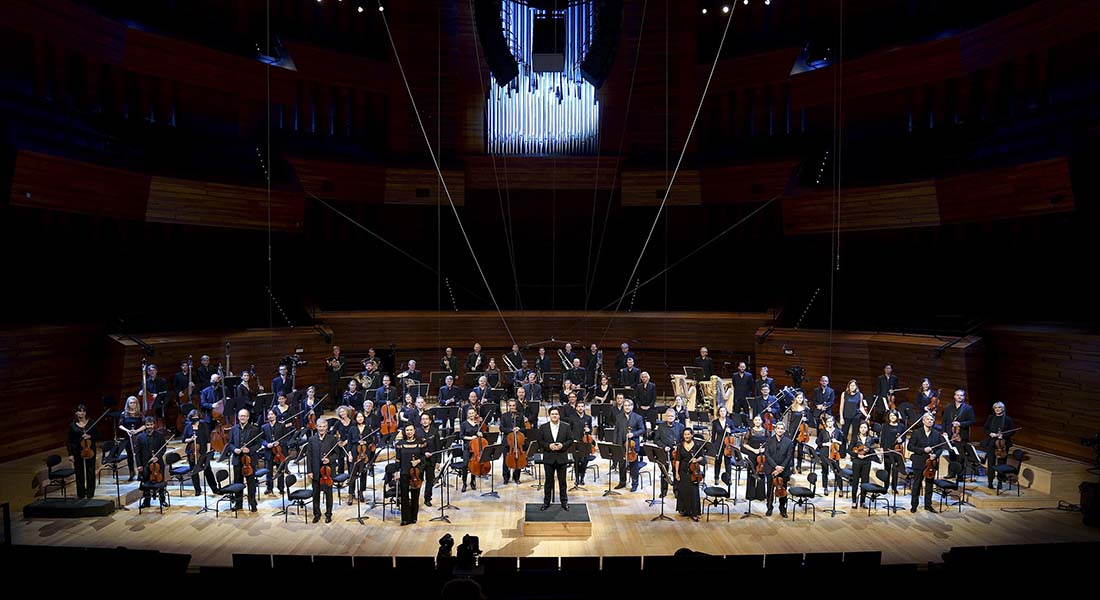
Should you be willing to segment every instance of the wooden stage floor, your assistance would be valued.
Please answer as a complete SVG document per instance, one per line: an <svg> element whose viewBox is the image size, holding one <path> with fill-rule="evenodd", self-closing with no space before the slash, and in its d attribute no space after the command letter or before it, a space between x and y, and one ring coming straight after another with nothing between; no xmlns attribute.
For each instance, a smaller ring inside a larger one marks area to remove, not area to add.
<svg viewBox="0 0 1100 600"><path fill-rule="evenodd" d="M1046 456L1046 460L1061 461L1062 481L1048 496L1026 488L1022 500L1012 494L993 499L984 494L985 487L976 488L975 499L980 508L951 509L939 514L879 511L868 517L866 510L851 511L850 502L840 497L837 506L850 514L829 517L832 497L817 498L817 522L799 510L795 522L778 517L739 519L747 506L743 499L735 505L731 521L712 511L710 521L694 522L676 515L671 492L665 510L675 521L651 522L660 510L645 503L652 495L647 479L644 490L605 498L607 462L600 459L601 480L569 495L571 504L586 502L592 518L592 536L585 538L524 537L521 528L525 502L541 502L542 492L531 487L533 481L525 475L522 485L499 486L499 472L495 474L500 498L482 497L483 487L461 494L452 489L451 502L460 509L447 511L451 524L428 521L439 514L439 489L431 509L422 506L418 524L400 528L398 516L382 521L381 506L363 513L370 517L362 524L345 520L356 516L356 506L336 506L331 524L303 523L300 517L284 524L278 496L260 496L259 513L194 514L204 503L185 486L183 499L174 486L171 507L161 516L155 508L138 516L136 502L130 501L130 510L99 518L63 520L23 519L21 513L12 514L14 543L151 549L192 555L192 565L228 566L233 553L435 556L440 536L449 532L457 539L466 533L477 535L486 556L559 556L668 555L683 547L714 554L756 554L855 551L881 551L884 564L938 562L950 547L963 546L1100 540L1100 529L1084 527L1081 513L1053 509L1060 500L1077 504L1076 483L1097 478L1086 472L1085 465ZM28 501L44 455L0 465L0 489L16 512ZM107 473L97 490L98 498L114 497L115 487ZM762 514L764 503L753 502L753 513ZM908 508L909 496L898 496L898 504ZM135 486L123 483L123 498ZM1044 508L1022 512L1024 507ZM796 485L805 477L794 476Z"/></svg>

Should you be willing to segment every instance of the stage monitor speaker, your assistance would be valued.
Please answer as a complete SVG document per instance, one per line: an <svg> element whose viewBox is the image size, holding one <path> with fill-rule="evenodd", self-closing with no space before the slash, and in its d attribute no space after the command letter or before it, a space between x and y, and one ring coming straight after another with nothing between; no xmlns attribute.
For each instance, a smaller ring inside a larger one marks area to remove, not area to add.
<svg viewBox="0 0 1100 600"><path fill-rule="evenodd" d="M93 499L67 500L53 498L33 501L23 508L23 518L43 518L52 519L75 518L86 518L107 516L113 513L115 509L115 504L113 500L99 499Z"/></svg>
<svg viewBox="0 0 1100 600"><path fill-rule="evenodd" d="M499 86L503 87L517 77L519 72L518 64L509 47L504 35L503 23L501 17L501 0L475 0L475 23L479 39L487 62L493 77Z"/></svg>
<svg viewBox="0 0 1100 600"><path fill-rule="evenodd" d="M623 0L597 0L595 7L595 20L593 38L585 57L580 66L581 75L588 82L598 89L602 86L610 74L621 37L623 17Z"/></svg>

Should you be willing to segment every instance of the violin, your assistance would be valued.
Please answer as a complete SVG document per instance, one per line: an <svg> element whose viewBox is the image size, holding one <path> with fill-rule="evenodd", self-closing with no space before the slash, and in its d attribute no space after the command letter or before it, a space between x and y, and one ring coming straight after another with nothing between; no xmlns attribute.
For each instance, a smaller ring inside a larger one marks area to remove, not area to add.
<svg viewBox="0 0 1100 600"><path fill-rule="evenodd" d="M763 474L766 458L762 452L756 455L756 474Z"/></svg>
<svg viewBox="0 0 1100 600"><path fill-rule="evenodd" d="M829 460L833 462L838 462L841 458L839 447L839 443L835 440L830 440L829 444L830 448L829 453Z"/></svg>
<svg viewBox="0 0 1100 600"><path fill-rule="evenodd" d="M691 482L695 484L703 483L704 477L700 464L693 460L689 465L689 470L691 478Z"/></svg>
<svg viewBox="0 0 1100 600"><path fill-rule="evenodd" d="M164 482L164 474L161 460L157 460L156 462L151 462L147 465L149 472L147 481L151 483L160 483ZM160 453L167 447L172 438L173 437L169 437L157 452L153 453L153 458L157 458Z"/></svg>
<svg viewBox="0 0 1100 600"><path fill-rule="evenodd" d="M941 387L936 393L936 394L930 397L928 404L924 407L926 412L934 413L938 412L939 404L939 396L942 391Z"/></svg>
<svg viewBox="0 0 1100 600"><path fill-rule="evenodd" d="M332 472L331 466L327 464L323 464L320 470L320 482L322 486L330 487L333 485Z"/></svg>
<svg viewBox="0 0 1100 600"><path fill-rule="evenodd" d="M727 431L725 435L723 444L724 450L724 456L727 458L732 458L733 454L733 451L736 446L736 438Z"/></svg>
<svg viewBox="0 0 1100 600"><path fill-rule="evenodd" d="M586 431L583 437L582 442L590 445L590 455L594 457L598 454L597 450L597 446L592 435L590 431Z"/></svg>
<svg viewBox="0 0 1100 600"><path fill-rule="evenodd" d="M629 439L627 443L627 458L628 462L633 462L637 461L638 457L637 450L637 441L633 439Z"/></svg>
<svg viewBox="0 0 1100 600"><path fill-rule="evenodd" d="M281 444L274 447L273 452L272 460L274 464L280 464L285 461L285 455L282 448Z"/></svg>
<svg viewBox="0 0 1100 600"><path fill-rule="evenodd" d="M952 426L952 434L950 439L954 443L961 443L961 426L954 424Z"/></svg>
<svg viewBox="0 0 1100 600"><path fill-rule="evenodd" d="M241 471L243 476L247 477L251 477L254 472L252 465L251 454L241 454Z"/></svg>
<svg viewBox="0 0 1100 600"><path fill-rule="evenodd" d="M763 427L768 434L771 435L774 429L775 418L773 413L766 410L763 416Z"/></svg>
<svg viewBox="0 0 1100 600"><path fill-rule="evenodd" d="M409 487L413 490L419 490L422 486L422 469L418 466L411 466L409 470Z"/></svg>
<svg viewBox="0 0 1100 600"><path fill-rule="evenodd" d="M774 475L772 480L775 496L777 498L787 498L787 493L786 484L784 479L778 475Z"/></svg>
<svg viewBox="0 0 1100 600"><path fill-rule="evenodd" d="M1011 433L1022 428L1015 428L1005 431L998 432L1003 436L995 440L994 445L994 452L997 459L1007 459L1007 442L1003 435L1007 433Z"/></svg>
<svg viewBox="0 0 1100 600"><path fill-rule="evenodd" d="M808 425L805 421L801 421L799 425L797 431L796 440L800 443L806 443L810 440L810 435L808 429Z"/></svg>

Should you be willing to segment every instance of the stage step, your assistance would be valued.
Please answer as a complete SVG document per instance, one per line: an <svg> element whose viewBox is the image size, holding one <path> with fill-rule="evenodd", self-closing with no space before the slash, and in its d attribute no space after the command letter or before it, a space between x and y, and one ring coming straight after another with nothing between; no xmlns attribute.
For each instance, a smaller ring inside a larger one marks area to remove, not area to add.
<svg viewBox="0 0 1100 600"><path fill-rule="evenodd" d="M540 511L541 503L527 503L525 507L525 514L521 532L526 536L588 538L592 533L592 525L590 515L586 504L571 504L568 511L563 511L560 505L552 505L545 511Z"/></svg>

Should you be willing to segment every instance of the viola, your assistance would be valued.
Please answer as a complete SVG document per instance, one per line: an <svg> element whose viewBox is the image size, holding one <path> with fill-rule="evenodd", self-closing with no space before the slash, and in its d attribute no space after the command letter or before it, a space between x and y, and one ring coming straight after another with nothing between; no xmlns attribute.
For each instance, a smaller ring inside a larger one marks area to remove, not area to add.
<svg viewBox="0 0 1100 600"><path fill-rule="evenodd" d="M785 481L781 476L775 475L772 480L773 487L775 491L775 497L780 498L787 498L787 491Z"/></svg>
<svg viewBox="0 0 1100 600"><path fill-rule="evenodd" d="M830 448L829 453L829 460L833 462L839 461L841 457L840 454L839 445L835 440L831 440L829 443Z"/></svg>
<svg viewBox="0 0 1100 600"><path fill-rule="evenodd" d="M808 429L808 425L805 421L801 421L798 427L797 434L796 438L799 443L806 443L810 440L810 435Z"/></svg>
<svg viewBox="0 0 1100 600"><path fill-rule="evenodd" d="M93 442L90 438L81 438L81 450L80 455L82 459L93 459L95 456L95 450Z"/></svg>
<svg viewBox="0 0 1100 600"><path fill-rule="evenodd" d="M409 470L409 483L410 489L419 490L422 486L422 472L419 466L411 466Z"/></svg>
<svg viewBox="0 0 1100 600"><path fill-rule="evenodd" d="M936 392L936 394L931 396L928 403L925 407L925 411L928 412L934 413L938 412L939 404L939 396L941 391L942 393L942 388Z"/></svg>
<svg viewBox="0 0 1100 600"><path fill-rule="evenodd" d="M761 453L756 455L756 474L763 474L766 458L763 453Z"/></svg>
<svg viewBox="0 0 1100 600"><path fill-rule="evenodd" d="M923 473L923 477L926 479L934 479L938 471L936 463L936 458L934 454L930 454L926 461L925 467Z"/></svg>
<svg viewBox="0 0 1100 600"><path fill-rule="evenodd" d="M692 483L696 484L700 483L704 480L704 476L701 468L699 463L693 460L689 465L689 470L691 478Z"/></svg>
<svg viewBox="0 0 1100 600"><path fill-rule="evenodd" d="M628 462L634 462L638 459L637 448L637 441L633 439L629 439L627 443L627 458Z"/></svg>
<svg viewBox="0 0 1100 600"><path fill-rule="evenodd" d="M250 454L241 454L241 471L243 476L247 477L251 477L254 472L252 465L252 460Z"/></svg>
<svg viewBox="0 0 1100 600"><path fill-rule="evenodd" d="M736 446L736 440L733 435L731 435L727 432L725 436L723 445L724 449L724 456L731 459L733 455L733 451Z"/></svg>
<svg viewBox="0 0 1100 600"><path fill-rule="evenodd" d="M857 444L851 448L850 454L857 457L861 457L868 452L867 446L863 444Z"/></svg>
<svg viewBox="0 0 1100 600"><path fill-rule="evenodd" d="M307 420L307 428L312 431L317 431L316 418L316 414L312 410L308 413Z"/></svg>
<svg viewBox="0 0 1100 600"><path fill-rule="evenodd" d="M274 446L272 453L272 459L273 463L278 464L282 464L285 460L285 455L282 448L282 444Z"/></svg>
<svg viewBox="0 0 1100 600"><path fill-rule="evenodd" d="M1007 444L1005 438L1000 438L995 441L995 457L999 459L1007 459Z"/></svg>
<svg viewBox="0 0 1100 600"><path fill-rule="evenodd" d="M164 481L164 477L161 463L159 460L150 464L148 468L149 469L148 480L151 483L160 483Z"/></svg>
<svg viewBox="0 0 1100 600"><path fill-rule="evenodd" d="M330 487L333 485L332 472L331 466L327 464L323 464L320 470L320 482L322 486Z"/></svg>
<svg viewBox="0 0 1100 600"><path fill-rule="evenodd" d="M763 416L763 427L769 435L773 432L775 419L774 414L770 411L766 411Z"/></svg>
<svg viewBox="0 0 1100 600"><path fill-rule="evenodd" d="M590 445L590 455L594 457L598 454L597 450L597 446L591 432L586 431L583 437L582 442Z"/></svg>
<svg viewBox="0 0 1100 600"><path fill-rule="evenodd" d="M961 426L953 424L952 427L952 432L951 441L954 443L961 443Z"/></svg>

